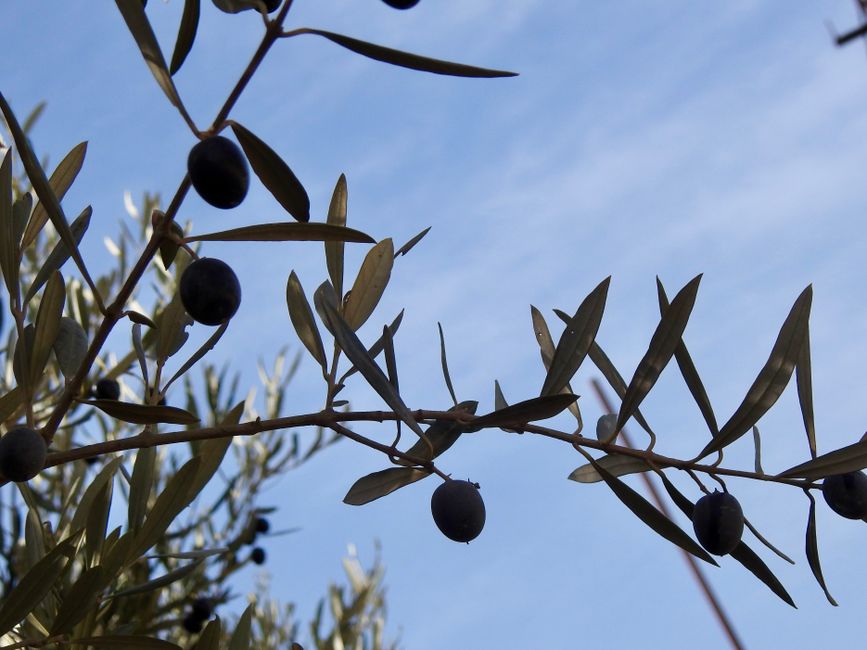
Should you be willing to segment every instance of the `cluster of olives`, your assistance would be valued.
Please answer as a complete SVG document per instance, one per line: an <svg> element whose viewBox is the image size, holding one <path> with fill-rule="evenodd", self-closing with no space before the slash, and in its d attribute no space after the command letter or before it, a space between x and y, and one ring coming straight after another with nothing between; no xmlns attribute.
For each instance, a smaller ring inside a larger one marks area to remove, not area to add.
<svg viewBox="0 0 867 650"><path fill-rule="evenodd" d="M194 600L191 605L189 611L183 620L183 626L186 631L192 634L197 634L203 629L204 623L210 619L213 613L213 607L210 599L203 597L199 597Z"/></svg>
<svg viewBox="0 0 867 650"><path fill-rule="evenodd" d="M243 540L244 543L251 546L255 544L258 535L268 533L270 529L270 522L265 517L257 517L251 524ZM256 545L251 551L249 558L254 564L261 565L265 563L267 555L264 549Z"/></svg>
<svg viewBox="0 0 867 650"><path fill-rule="evenodd" d="M484 503L480 494L478 485L467 480L454 480L450 479L438 486L431 497L431 509L434 521L439 529L445 536L454 541L467 543L477 537L481 532L484 526L486 515Z"/></svg>

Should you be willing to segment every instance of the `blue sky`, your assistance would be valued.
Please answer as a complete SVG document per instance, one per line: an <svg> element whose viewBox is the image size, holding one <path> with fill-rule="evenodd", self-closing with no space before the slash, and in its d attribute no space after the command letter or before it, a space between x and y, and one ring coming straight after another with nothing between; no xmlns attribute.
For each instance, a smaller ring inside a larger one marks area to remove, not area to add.
<svg viewBox="0 0 867 650"><path fill-rule="evenodd" d="M311 35L277 44L233 115L281 153L309 190L314 219L323 219L338 174L349 177L349 224L400 244L428 225L434 226L424 242L396 264L389 292L361 334L367 341L403 307L408 310L396 342L403 398L414 408L447 407L449 399L440 377L436 320L443 322L457 394L490 408L495 377L511 402L537 395L544 377L530 323L529 304L540 307L557 337L555 306L570 312L603 277L614 276L599 339L623 374L632 375L657 322L654 276L659 275L671 294L699 272L705 275L686 338L721 422L736 408L761 365L792 302L809 282L815 291L811 324L817 426L820 452L855 442L867 427L862 366L867 362L864 209L867 204L867 57L861 44L835 50L823 21L845 28L855 25L853 3L691 2L542 2L538 0L422 0L413 11L395 12L377 0L296 1L289 25L320 27L420 53L520 72L514 79L466 80L425 75L366 61ZM275 593L309 613L351 542L370 560L378 538L387 568L391 632L400 631L405 648L728 647L676 550L637 521L603 485L575 485L564 478L583 461L566 445L491 431L468 436L442 459L443 470L482 483L489 519L481 537L467 547L449 542L436 531L428 512L432 478L360 509L343 505L342 496L357 477L386 466L378 454L346 442L279 482L264 499L280 507L276 527L301 526L303 532L268 543ZM151 78L112 3L69 0L63 3L4 2L0 11L0 88L21 116L41 99L49 105L32 139L55 162L81 139L90 141L86 166L66 202L73 214L90 202L95 211L85 250L101 256L123 213L123 191L173 193L194 140ZM792 611L733 561L707 572L748 648L831 646L863 637L866 526L836 517L820 502L819 533L826 578L841 607L828 606L802 555L807 501L797 490L729 481L752 521L799 563L794 568L763 554L801 608ZM285 310L285 277L295 268L309 293L325 276L321 246L208 247L235 268L243 285L244 302L217 357L236 359L253 382L253 359L287 344L298 350ZM222 15L205 2L196 48L175 80L194 118L206 125L255 48L261 27L254 15ZM667 454L689 457L708 441L700 416L672 366L643 406ZM766 471L779 471L805 459L808 453L793 390L761 421ZM180 217L204 231L283 218L271 195L256 184L242 207L222 213L191 195ZM316 409L323 399L313 363L306 357L289 404L298 412ZM164 47L169 52L183 3L152 0L147 10ZM590 391L590 366L572 382L590 424L603 412ZM726 465L751 468L753 449L746 438L726 453ZM380 408L378 398L358 383L347 389L354 406ZM364 248L352 247L348 269L356 268ZM392 431L360 428L387 440Z"/></svg>

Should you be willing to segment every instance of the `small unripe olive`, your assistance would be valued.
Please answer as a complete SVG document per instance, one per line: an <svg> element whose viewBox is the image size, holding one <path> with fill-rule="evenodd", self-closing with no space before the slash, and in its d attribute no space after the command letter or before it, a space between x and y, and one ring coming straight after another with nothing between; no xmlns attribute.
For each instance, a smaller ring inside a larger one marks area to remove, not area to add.
<svg viewBox="0 0 867 650"><path fill-rule="evenodd" d="M266 554L265 550L260 547L255 547L252 551L250 555L251 561L258 565L263 565L266 559Z"/></svg>
<svg viewBox="0 0 867 650"><path fill-rule="evenodd" d="M859 471L825 477L822 486L823 495L830 508L838 514L849 519L862 519L867 517L867 475Z"/></svg>
<svg viewBox="0 0 867 650"><path fill-rule="evenodd" d="M267 533L270 529L270 523L267 518L262 517L258 517L255 522L255 531L258 533Z"/></svg>
<svg viewBox="0 0 867 650"><path fill-rule="evenodd" d="M120 396L120 385L115 379L107 378L103 378L98 381L95 386L94 391L96 398L101 399L118 400Z"/></svg>
<svg viewBox="0 0 867 650"><path fill-rule="evenodd" d="M20 427L7 432L0 440L0 474L12 482L25 482L38 474L44 466L47 454L47 447L41 435L32 429L25 427Z"/></svg>
<svg viewBox="0 0 867 650"><path fill-rule="evenodd" d="M614 437L616 424L618 418L617 414L605 414L598 419L596 427L596 436L599 441L604 442L612 442Z"/></svg>
<svg viewBox="0 0 867 650"><path fill-rule="evenodd" d="M207 325L218 325L235 314L241 302L241 288L237 277L231 268L223 261L213 258L200 258L187 266L181 277L179 290L182 303L187 312L195 321Z"/></svg>
<svg viewBox="0 0 867 650"><path fill-rule="evenodd" d="M481 532L484 526L486 516L485 507L477 485L469 481L450 479L441 484L434 492L431 499L431 509L434 520L440 531L450 539L459 542L468 542L476 538Z"/></svg>
<svg viewBox="0 0 867 650"><path fill-rule="evenodd" d="M249 186L249 174L246 160L241 150L234 142L222 136L211 136L197 143L191 150L188 157L188 171L193 187L204 200L215 207L223 209L233 208L240 204L246 196Z"/></svg>
<svg viewBox="0 0 867 650"><path fill-rule="evenodd" d="M202 631L203 627L203 620L195 616L191 612L183 619L183 626L186 631L192 634L196 634Z"/></svg>
<svg viewBox="0 0 867 650"><path fill-rule="evenodd" d="M418 4L419 0L383 0L386 4L393 8L403 10L411 8Z"/></svg>
<svg viewBox="0 0 867 650"><path fill-rule="evenodd" d="M737 547L741 539L744 526L744 516L740 505L736 498L728 493L715 490L714 493L703 496L695 505L693 516L693 524L696 536L701 545L710 553L721 556L729 553Z"/></svg>

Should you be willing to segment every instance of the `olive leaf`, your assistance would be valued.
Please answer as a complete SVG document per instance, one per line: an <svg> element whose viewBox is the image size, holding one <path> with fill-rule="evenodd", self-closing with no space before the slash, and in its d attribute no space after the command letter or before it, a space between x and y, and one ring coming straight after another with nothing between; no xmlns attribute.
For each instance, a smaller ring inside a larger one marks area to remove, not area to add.
<svg viewBox="0 0 867 650"><path fill-rule="evenodd" d="M431 227L429 226L409 240L397 250L395 251L394 256L396 258L402 255L406 255L411 249L421 241L426 234L430 231Z"/></svg>
<svg viewBox="0 0 867 650"><path fill-rule="evenodd" d="M450 420L437 420L426 429L424 438L416 440L412 446L406 450L405 455L424 460L433 460L451 447L465 430L458 422ZM478 407L478 401L469 400L460 403L450 408L448 412L461 412L470 415L474 415ZM410 462L402 459L395 459L400 465L410 465Z"/></svg>
<svg viewBox="0 0 867 650"><path fill-rule="evenodd" d="M244 611L240 617L229 642L228 650L250 650L252 641L252 616L254 612L254 605L251 603Z"/></svg>
<svg viewBox="0 0 867 650"><path fill-rule="evenodd" d="M830 593L825 582L822 570L819 556L816 525L815 510L815 500L808 490L804 491L809 499L810 503L806 533L806 540L805 549L809 565L817 582L822 589L827 599L831 605L837 606L838 604Z"/></svg>
<svg viewBox="0 0 867 650"><path fill-rule="evenodd" d="M183 64L193 45L197 30L200 13L200 0L184 0L184 7L174 50L169 68L170 75L175 75L179 70Z"/></svg>
<svg viewBox="0 0 867 650"><path fill-rule="evenodd" d="M24 296L24 302L29 302L48 280L52 273L59 270L69 258L69 249L61 238L42 263L32 283ZM80 244L85 232L90 224L90 218L94 210L88 205L68 227L76 244Z"/></svg>
<svg viewBox="0 0 867 650"><path fill-rule="evenodd" d="M545 370L549 371L555 350L553 341L547 323L539 310L531 304L531 317L533 325L535 337L540 347L540 354ZM578 403L575 402L569 406L570 412L574 415L581 426L582 418ZM561 389L561 393L570 394L574 393L569 382Z"/></svg>
<svg viewBox="0 0 867 650"><path fill-rule="evenodd" d="M806 335L812 297L812 286L808 286L797 298L781 328L768 359L750 388L740 406L720 430L719 434L700 452L699 459L732 443L746 433L775 403L788 383L800 356Z"/></svg>
<svg viewBox="0 0 867 650"><path fill-rule="evenodd" d="M682 344L682 336L696 299L699 283L702 276L699 274L678 292L668 309L664 310L659 323L652 337L647 350L640 362L627 388L622 401L615 430L620 431L655 384L659 376L670 360L678 346Z"/></svg>
<svg viewBox="0 0 867 650"><path fill-rule="evenodd" d="M368 349L368 354L370 357L375 359L383 350L384 346L384 337L380 336ZM394 337L402 321L404 310L399 313L388 327L391 336ZM347 378L359 370L353 365L349 370L347 370L341 378L338 383L344 383Z"/></svg>
<svg viewBox="0 0 867 650"><path fill-rule="evenodd" d="M371 59L410 69L437 74L463 77L486 78L517 76L517 73L483 68L429 58L385 47L328 31L313 29L302 29L297 32L321 36L351 51Z"/></svg>
<svg viewBox="0 0 867 650"><path fill-rule="evenodd" d="M34 338L30 359L30 385L35 386L42 375L51 353L54 344L60 331L62 314L65 302L65 284L59 271L54 271L49 279L38 310L36 318Z"/></svg>
<svg viewBox="0 0 867 650"><path fill-rule="evenodd" d="M67 633L94 608L101 593L112 576L107 575L105 568L101 566L96 566L85 569L65 595L50 628L50 634L55 635Z"/></svg>
<svg viewBox="0 0 867 650"><path fill-rule="evenodd" d="M809 480L814 480L833 475L842 474L867 468L867 439L855 443L827 453L788 469L778 475L781 478L801 478Z"/></svg>
<svg viewBox="0 0 867 650"><path fill-rule="evenodd" d="M169 269L175 259L180 248L179 242L169 236L165 236L160 240L159 250L160 258L165 269ZM169 225L172 234L180 240L184 238L184 231L176 222L172 221Z"/></svg>
<svg viewBox="0 0 867 650"><path fill-rule="evenodd" d="M594 340L602 319L610 280L610 276L605 279L584 299L572 318L568 322L558 342L540 395L556 395L566 386L580 366L587 354Z"/></svg>
<svg viewBox="0 0 867 650"><path fill-rule="evenodd" d="M443 330L440 322L437 322L438 327L440 344L441 360L441 366L444 379L448 390L454 404L457 405L458 401L454 390L449 371Z"/></svg>
<svg viewBox="0 0 867 650"><path fill-rule="evenodd" d="M106 635L95 637L85 637L73 639L70 643L80 644L86 647L103 648L123 650L182 650L181 646L170 642L155 638L149 637L129 635Z"/></svg>
<svg viewBox="0 0 867 650"><path fill-rule="evenodd" d="M308 222L310 218L310 203L306 190L286 163L266 143L240 124L232 122L232 128L254 171L265 186L288 213L298 221Z"/></svg>
<svg viewBox="0 0 867 650"><path fill-rule="evenodd" d="M18 248L14 232L12 182L12 156L11 149L7 149L0 164L0 265L9 296L18 296L18 289L17 285L19 273L18 256Z"/></svg>
<svg viewBox="0 0 867 650"><path fill-rule="evenodd" d="M134 531L140 529L147 513L147 506L154 483L156 462L156 447L145 447L137 451L129 487L127 522L127 530Z"/></svg>
<svg viewBox="0 0 867 650"><path fill-rule="evenodd" d="M294 270L290 273L286 289L286 297L290 319L299 338L305 347L320 365L324 374L327 372L327 363L325 349L311 308L299 279Z"/></svg>
<svg viewBox="0 0 867 650"><path fill-rule="evenodd" d="M812 388L812 380L811 357L809 323L805 323L804 341L796 365L796 382L798 397L809 448L811 456L815 458L817 454Z"/></svg>
<svg viewBox="0 0 867 650"><path fill-rule="evenodd" d="M363 232L342 226L333 225L325 223L310 223L278 222L274 223L260 224L200 235L191 235L184 238L185 242L206 241L308 241L374 243L374 239Z"/></svg>
<svg viewBox="0 0 867 650"><path fill-rule="evenodd" d="M394 261L393 241L389 238L380 242L368 251L353 285L344 304L343 317L352 330L356 331L366 322L379 302L389 281Z"/></svg>
<svg viewBox="0 0 867 650"><path fill-rule="evenodd" d="M329 277L337 295L342 297L343 291L344 257L344 244L340 241L325 241L325 247L326 265ZM345 227L347 218L347 211L348 189L345 175L341 174L334 188L329 206L327 217L327 224L337 227Z"/></svg>
<svg viewBox="0 0 867 650"><path fill-rule="evenodd" d="M596 465L601 466L613 476L617 477L651 470L650 466L643 459L621 454L608 454L596 460ZM593 483L605 480L592 463L588 463L572 471L567 478L580 483Z"/></svg>
<svg viewBox="0 0 867 650"><path fill-rule="evenodd" d="M177 293L157 317L157 343L156 354L158 360L165 360L179 351L190 335L185 331L187 327L193 323L192 318L187 314L178 294Z"/></svg>
<svg viewBox="0 0 867 650"><path fill-rule="evenodd" d="M594 460L590 459L595 468L607 485L624 504L642 521L660 535L684 550L709 563L718 566L717 562L699 545L678 526L629 486L614 476Z"/></svg>
<svg viewBox="0 0 867 650"><path fill-rule="evenodd" d="M405 423L419 436L423 438L423 432L407 407L387 378L350 327L340 315L332 302L324 298L325 292L320 290L321 286L314 295L314 301L319 312L324 318L326 325L333 334L338 344L348 358L358 369L367 382ZM323 283L329 287L328 283Z"/></svg>
<svg viewBox="0 0 867 650"><path fill-rule="evenodd" d="M718 435L719 430L715 415L705 388L692 359L684 342L681 339L675 351L675 358L684 380L704 419L712 435ZM662 316L670 306L664 287L657 276L657 290L660 313Z"/></svg>
<svg viewBox="0 0 867 650"><path fill-rule="evenodd" d="M544 396L522 401L476 418L472 422L472 429L491 427L519 427L528 423L553 417L561 412L578 399L576 395L557 394Z"/></svg>
<svg viewBox="0 0 867 650"><path fill-rule="evenodd" d="M171 103L180 110L182 104L158 43L140 0L115 0L116 4L146 63L157 82Z"/></svg>
<svg viewBox="0 0 867 650"><path fill-rule="evenodd" d="M120 590L109 594L105 599L123 597L145 593L163 588L180 580L191 574L203 563L204 559L197 559L175 569L147 582Z"/></svg>
<svg viewBox="0 0 867 650"><path fill-rule="evenodd" d="M0 398L0 421L4 421L10 418L12 415L24 401L24 393L20 386L16 386Z"/></svg>
<svg viewBox="0 0 867 650"><path fill-rule="evenodd" d="M220 618L214 618L207 623L203 631L200 633L199 638L195 646L195 650L221 650L220 641L221 643L222 626Z"/></svg>
<svg viewBox="0 0 867 650"><path fill-rule="evenodd" d="M163 405L138 404L106 399L84 400L84 402L101 410L111 417L116 419L135 424L154 424L158 423L179 424L195 424L199 422L199 418L184 409Z"/></svg>
<svg viewBox="0 0 867 650"><path fill-rule="evenodd" d="M79 323L75 319L68 317L61 317L58 334L53 344L53 350L62 373L67 380L71 379L79 370L88 350L88 342L86 333Z"/></svg>
<svg viewBox="0 0 867 650"><path fill-rule="evenodd" d="M48 182L58 200L61 202L82 168L87 150L87 142L82 142L71 149L52 172ZM25 230L21 240L21 248L26 248L32 244L48 220L49 215L44 204L40 201L36 204Z"/></svg>
<svg viewBox="0 0 867 650"><path fill-rule="evenodd" d="M363 505L393 492L400 488L427 477L431 473L408 467L391 468L369 474L357 480L350 488L343 500L347 505Z"/></svg>

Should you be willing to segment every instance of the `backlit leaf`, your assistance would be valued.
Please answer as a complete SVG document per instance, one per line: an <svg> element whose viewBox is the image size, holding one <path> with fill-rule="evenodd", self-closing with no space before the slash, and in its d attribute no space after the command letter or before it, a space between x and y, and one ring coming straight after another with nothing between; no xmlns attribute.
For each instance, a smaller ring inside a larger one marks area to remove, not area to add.
<svg viewBox="0 0 867 650"><path fill-rule="evenodd" d="M805 327L804 341L796 365L796 382L799 402L808 442L809 449L812 457L816 458L817 454L813 401L811 359L809 324L807 323Z"/></svg>
<svg viewBox="0 0 867 650"><path fill-rule="evenodd" d="M171 103L176 107L181 108L181 102L158 43L140 0L115 0L127 26L140 50L143 57L151 72Z"/></svg>
<svg viewBox="0 0 867 650"><path fill-rule="evenodd" d="M867 439L855 443L827 453L791 468L778 475L783 478L803 478L809 480L814 480L833 475L842 474L867 468Z"/></svg>
<svg viewBox="0 0 867 650"><path fill-rule="evenodd" d="M24 302L29 302L47 281L53 272L59 270L70 257L70 252L64 240L59 240L48 256L42 263L30 287L25 295ZM89 226L92 213L92 208L88 205L69 227L76 244L80 243Z"/></svg>
<svg viewBox="0 0 867 650"><path fill-rule="evenodd" d="M327 360L322 340L311 308L299 279L293 270L290 274L287 284L286 297L290 319L299 338L305 347L320 365L323 373L327 372Z"/></svg>
<svg viewBox="0 0 867 650"><path fill-rule="evenodd" d="M642 459L621 454L608 454L596 460L597 465L604 467L611 475L616 477L631 474L644 472L651 469L647 462ZM604 480L593 464L589 463L578 468L568 475L568 479L581 483L594 483Z"/></svg>
<svg viewBox="0 0 867 650"><path fill-rule="evenodd" d="M129 489L127 523L127 530L134 531L140 529L147 513L147 506L154 483L155 473L156 447L146 447L137 450Z"/></svg>
<svg viewBox="0 0 867 650"><path fill-rule="evenodd" d="M366 255L352 288L345 302L343 314L345 320L352 330L357 331L368 319L379 302L389 281L394 261L393 241L389 238L380 242L370 249Z"/></svg>
<svg viewBox="0 0 867 650"><path fill-rule="evenodd" d="M322 30L310 29L304 29L304 33L319 35L343 47L368 58L398 66L421 71L444 75L464 77L487 78L516 76L516 73L504 71L480 68L472 66L429 58L385 47L335 33Z"/></svg>
<svg viewBox="0 0 867 650"><path fill-rule="evenodd" d="M384 337L380 336L368 350L368 354L370 357L375 359L383 350L384 346ZM400 313L399 313L388 327L392 338L395 335L402 321L404 312L402 309ZM354 365L343 376L339 382L342 383L350 376L358 371Z"/></svg>
<svg viewBox="0 0 867 650"><path fill-rule="evenodd" d="M67 380L71 379L79 370L88 350L88 343L86 334L81 326L75 319L67 317L61 317L58 334L53 345L53 349L62 373Z"/></svg>
<svg viewBox="0 0 867 650"><path fill-rule="evenodd" d="M692 359L684 342L681 339L675 351L675 358L684 380L703 417L713 437L719 434L718 424L705 388ZM659 306L661 316L668 309L669 303L662 283L657 276L657 289Z"/></svg>
<svg viewBox="0 0 867 650"><path fill-rule="evenodd" d="M11 416L23 402L24 398L24 394L20 386L16 386L0 398L0 421L4 421L10 418Z"/></svg>
<svg viewBox="0 0 867 650"><path fill-rule="evenodd" d="M464 431L463 427L456 422L447 420L437 420L425 430L425 436L430 445L423 439L418 439L405 453L406 455L424 460L433 460L452 446ZM479 402L470 400L462 402L449 409L450 412L456 411L463 412L469 415L475 415ZM398 462L403 465L409 465L408 461L399 458ZM433 456L430 455L433 448Z"/></svg>
<svg viewBox="0 0 867 650"><path fill-rule="evenodd" d="M54 635L67 633L95 607L97 600L110 578L103 567L95 566L87 569L82 573L66 594L62 602L50 629L50 634Z"/></svg>
<svg viewBox="0 0 867 650"><path fill-rule="evenodd" d="M38 379L41 377L50 356L51 351L60 331L61 321L65 300L65 284L60 273L55 270L47 284L36 317L34 341L30 359L30 380L32 386L36 386Z"/></svg>
<svg viewBox="0 0 867 650"><path fill-rule="evenodd" d="M549 371L554 356L555 348L547 323L539 310L531 305L531 315L535 336L540 348L540 353L545 370ZM570 412L575 416L580 425L582 419L578 403L575 402L569 406ZM561 393L566 394L574 394L569 382L561 389ZM565 322L569 321L568 316Z"/></svg>
<svg viewBox="0 0 867 650"><path fill-rule="evenodd" d="M429 472L406 467L392 468L369 474L357 480L346 494L343 501L349 505L363 505L391 493L400 488L422 479L430 475Z"/></svg>
<svg viewBox="0 0 867 650"><path fill-rule="evenodd" d="M85 400L85 403L94 406L114 418L135 424L154 424L158 423L179 424L195 424L199 422L199 418L186 410L175 407L164 405L139 404L106 399Z"/></svg>
<svg viewBox="0 0 867 650"><path fill-rule="evenodd" d="M312 241L374 243L373 238L363 232L342 226L338 226L324 223L310 223L279 222L275 223L259 224L212 233L200 235L191 235L184 238L186 242L203 241Z"/></svg>
<svg viewBox="0 0 867 650"><path fill-rule="evenodd" d="M310 204L308 196L303 186L289 167L267 144L243 126L237 123L233 123L232 128L248 159L253 170L265 186L289 214L298 221L308 222L310 218Z"/></svg>
<svg viewBox="0 0 867 650"><path fill-rule="evenodd" d="M197 30L200 12L200 0L184 0L184 7L177 38L169 69L170 74L174 76L181 67L192 47L194 42Z"/></svg>
<svg viewBox="0 0 867 650"><path fill-rule="evenodd" d="M834 606L838 605L830 593L825 582L822 571L819 555L817 537L815 514L815 500L808 490L804 490L810 501L810 506L806 531L806 553L808 562L816 580L822 589L829 603Z"/></svg>
<svg viewBox="0 0 867 650"><path fill-rule="evenodd" d="M446 352L443 329L441 323L437 322L438 326L440 345L441 367L445 383L454 404L457 405L458 401L454 390L449 371Z"/></svg>
<svg viewBox="0 0 867 650"><path fill-rule="evenodd" d="M58 201L62 201L81 169L86 155L87 147L87 142L83 142L73 147L61 161L51 175L48 182ZM32 244L49 219L49 215L44 204L40 201L36 205L31 215L21 241L22 248L26 248Z"/></svg>
<svg viewBox="0 0 867 650"><path fill-rule="evenodd" d="M252 638L252 624L251 626L254 605L250 604L243 612L230 639L228 650L250 650Z"/></svg>
<svg viewBox="0 0 867 650"><path fill-rule="evenodd" d="M472 421L472 428L497 427L514 427L553 417L561 412L578 399L578 396L561 394L557 395L550 395L529 399L479 417Z"/></svg>
<svg viewBox="0 0 867 650"><path fill-rule="evenodd" d="M156 352L158 360L165 360L180 350L188 338L187 327L193 323L192 318L187 314L178 294L176 294L171 301L157 317L157 345Z"/></svg>
<svg viewBox="0 0 867 650"><path fill-rule="evenodd" d="M331 282L338 296L342 296L343 292L344 258L344 242L336 241L331 242L325 241L325 247L326 265ZM347 211L348 189L345 175L341 174L334 188L329 206L327 217L327 224L338 227L345 227L347 219Z"/></svg>
<svg viewBox="0 0 867 650"><path fill-rule="evenodd" d="M572 318L567 323L554 352L550 368L541 391L541 395L556 395L571 379L585 358L594 340L602 319L610 280L610 276L604 280L584 299Z"/></svg>
<svg viewBox="0 0 867 650"><path fill-rule="evenodd" d="M430 231L431 227L429 226L409 240L397 250L395 251L394 256L396 258L402 255L406 255L411 249L421 241L426 234Z"/></svg>
<svg viewBox="0 0 867 650"><path fill-rule="evenodd" d="M181 566L158 577L141 584L126 588L122 590L110 594L107 598L116 598L123 597L145 593L163 588L185 578L193 572L202 564L203 560L199 559Z"/></svg>
<svg viewBox="0 0 867 650"><path fill-rule="evenodd" d="M746 433L775 403L788 383L800 356L806 335L812 297L812 287L808 286L799 296L782 326L769 357L740 406L721 429L719 434L703 449L699 456L701 458L730 444Z"/></svg>
<svg viewBox="0 0 867 650"><path fill-rule="evenodd" d="M86 637L75 639L71 642L81 644L86 647L103 648L123 650L182 650L181 646L162 640L155 638L141 636L121 635L107 635L95 637Z"/></svg>
<svg viewBox="0 0 867 650"><path fill-rule="evenodd" d="M200 634L197 642L195 645L195 650L221 650L220 645L222 629L220 618L215 618L207 622L204 629Z"/></svg>
<svg viewBox="0 0 867 650"><path fill-rule="evenodd" d="M18 295L17 285L19 273L17 245L14 233L12 182L12 149L7 149L0 164L0 266L9 295Z"/></svg>

